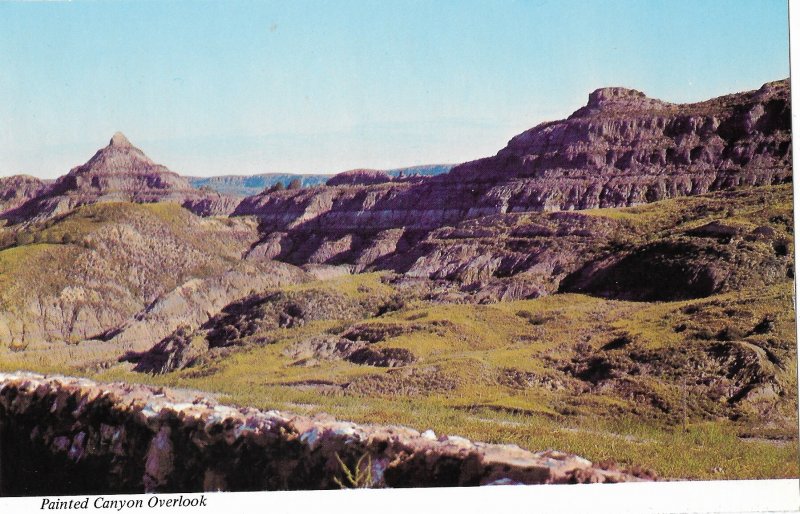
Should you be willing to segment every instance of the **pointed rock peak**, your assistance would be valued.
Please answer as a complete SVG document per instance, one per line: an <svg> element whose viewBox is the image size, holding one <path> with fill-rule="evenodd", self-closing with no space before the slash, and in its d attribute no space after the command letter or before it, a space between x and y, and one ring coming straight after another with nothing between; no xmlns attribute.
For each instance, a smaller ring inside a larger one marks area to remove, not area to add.
<svg viewBox="0 0 800 514"><path fill-rule="evenodd" d="M116 132L112 137L109 144L114 147L133 147L129 141L125 136L125 135L120 132Z"/></svg>

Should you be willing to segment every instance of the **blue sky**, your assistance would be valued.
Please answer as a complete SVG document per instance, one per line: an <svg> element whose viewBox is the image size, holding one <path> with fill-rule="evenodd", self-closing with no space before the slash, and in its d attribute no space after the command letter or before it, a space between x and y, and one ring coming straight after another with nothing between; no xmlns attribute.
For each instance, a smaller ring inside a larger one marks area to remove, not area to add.
<svg viewBox="0 0 800 514"><path fill-rule="evenodd" d="M783 0L605 1L341 1L227 2L92 2L0 3L0 176L22 173L52 178L85 161L119 129L155 160L180 173L198 175L277 172L333 172L358 167L384 168L427 163L461 162L496 153L514 135L543 121L564 117L584 104L589 92L602 86L624 85L668 101L688 102L748 89L789 76L787 2Z"/></svg>

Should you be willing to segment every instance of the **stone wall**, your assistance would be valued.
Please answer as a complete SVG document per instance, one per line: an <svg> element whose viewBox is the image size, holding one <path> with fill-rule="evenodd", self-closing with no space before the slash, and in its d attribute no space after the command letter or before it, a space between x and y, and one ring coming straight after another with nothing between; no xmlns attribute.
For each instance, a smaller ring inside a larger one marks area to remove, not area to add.
<svg viewBox="0 0 800 514"><path fill-rule="evenodd" d="M514 446L476 443L454 436L437 437L430 431L422 433L403 427L361 426L324 416L308 417L220 405L202 393L124 384L100 384L84 379L23 373L0 374L0 495L47 495L235 490L327 489L349 484L345 470L358 471L357 485L389 487L466 486L517 483L523 484L630 481L650 478L602 468L581 457L551 450L533 453Z"/></svg>

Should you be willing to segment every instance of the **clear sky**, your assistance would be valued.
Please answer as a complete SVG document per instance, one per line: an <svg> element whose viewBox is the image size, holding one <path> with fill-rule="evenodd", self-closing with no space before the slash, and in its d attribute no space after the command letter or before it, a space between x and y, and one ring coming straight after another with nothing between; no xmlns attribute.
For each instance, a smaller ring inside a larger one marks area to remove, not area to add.
<svg viewBox="0 0 800 514"><path fill-rule="evenodd" d="M654 97L675 102L695 101L746 89L789 76L787 4L786 0L475 1L407 0L285 2L129 2L125 1L0 3L0 176L21 173L53 178L84 162L119 129L155 160L180 173L198 175L277 172L334 172L357 167L389 168L416 164L461 162L496 153L514 135L543 121L561 118L585 104L588 93L599 87L617 85L638 89Z"/></svg>

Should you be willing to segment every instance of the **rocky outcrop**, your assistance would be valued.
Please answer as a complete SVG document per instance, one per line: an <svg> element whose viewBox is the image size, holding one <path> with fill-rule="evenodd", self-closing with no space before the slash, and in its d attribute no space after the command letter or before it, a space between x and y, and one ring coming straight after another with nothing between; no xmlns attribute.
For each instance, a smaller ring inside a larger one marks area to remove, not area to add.
<svg viewBox="0 0 800 514"><path fill-rule="evenodd" d="M643 93L623 88L604 88L591 93L587 104L564 120L544 123L515 137L495 156L456 166L449 173L438 176L369 184L370 180L331 179L330 186L305 190L266 192L244 200L233 214L258 216L268 237L271 256L294 263L317 262L357 265L359 269L381 268L388 258L398 256L437 229L488 216L540 211L557 211L633 206L671 198L742 187L774 185L792 180L789 80L766 84L757 91L734 94L694 104L673 104L645 97Z"/></svg>
<svg viewBox="0 0 800 514"><path fill-rule="evenodd" d="M270 344L275 340L270 334L276 330L303 326L314 321L327 320L353 320L377 314L387 300L373 297L360 301L334 291L314 287L301 291L269 291L250 294L242 297L242 289L236 300L220 308L199 327L194 323L174 323L175 313L167 312L164 321L157 316L151 322L157 324L158 332L147 333L148 324L142 325L130 335L152 343L156 334L164 338L146 351L130 352L122 358L127 361L134 362L136 371L151 373L164 373L196 364L198 360L213 354L218 349L241 346ZM188 313L179 315L195 321L203 317L203 313L192 307ZM177 327L172 333L164 332L164 327ZM281 263L270 263L275 268ZM347 347L352 351L360 349ZM278 285L273 277L273 284Z"/></svg>
<svg viewBox="0 0 800 514"><path fill-rule="evenodd" d="M475 443L457 436L436 437L431 431L421 433L404 427L362 426L322 416L311 418L272 411L228 407L195 393L123 384L99 384L83 379L17 373L0 375L0 495L32 495L302 489L328 489L346 485L377 487L414 487L634 481L653 477L643 473L633 474L600 467L583 458L552 450L533 453L515 446ZM355 485L347 480L345 470L358 471Z"/></svg>
<svg viewBox="0 0 800 514"><path fill-rule="evenodd" d="M120 201L141 203L172 202L183 205L197 213L205 215L231 213L236 206L237 201L213 192L194 189L186 179L149 159L141 150L133 146L122 133L115 133L107 146L99 150L90 160L61 177L28 201L11 210L4 213L3 217L14 223L23 221L42 220L66 213L78 206L99 202Z"/></svg>
<svg viewBox="0 0 800 514"><path fill-rule="evenodd" d="M380 170L366 169L356 169L343 172L336 175L329 179L325 184L329 186L352 185L368 185L389 182L393 179L385 172Z"/></svg>
<svg viewBox="0 0 800 514"><path fill-rule="evenodd" d="M677 237L641 246L628 253L622 253L591 262L563 280L561 290L567 292L580 292L604 297L638 301L670 301L699 298L748 287L765 287L791 278L792 269L790 259L765 250L763 246L743 240L738 244L721 243L715 239Z"/></svg>
<svg viewBox="0 0 800 514"><path fill-rule="evenodd" d="M44 191L49 183L49 181L44 181L34 177L25 175L16 175L8 177L0 177L0 215L21 205Z"/></svg>
<svg viewBox="0 0 800 514"><path fill-rule="evenodd" d="M203 191L200 193L194 193L188 194L179 202L183 207L200 216L226 216L232 213L240 203L240 199L215 192Z"/></svg>
<svg viewBox="0 0 800 514"><path fill-rule="evenodd" d="M205 278L193 278L161 296L123 324L104 334L101 338L115 344L123 351L141 351L149 348L154 344L180 328L184 330L196 329L215 315L224 307L245 294L258 292L303 281L304 273L297 268L283 263L268 262L255 265L245 263L216 275Z"/></svg>

